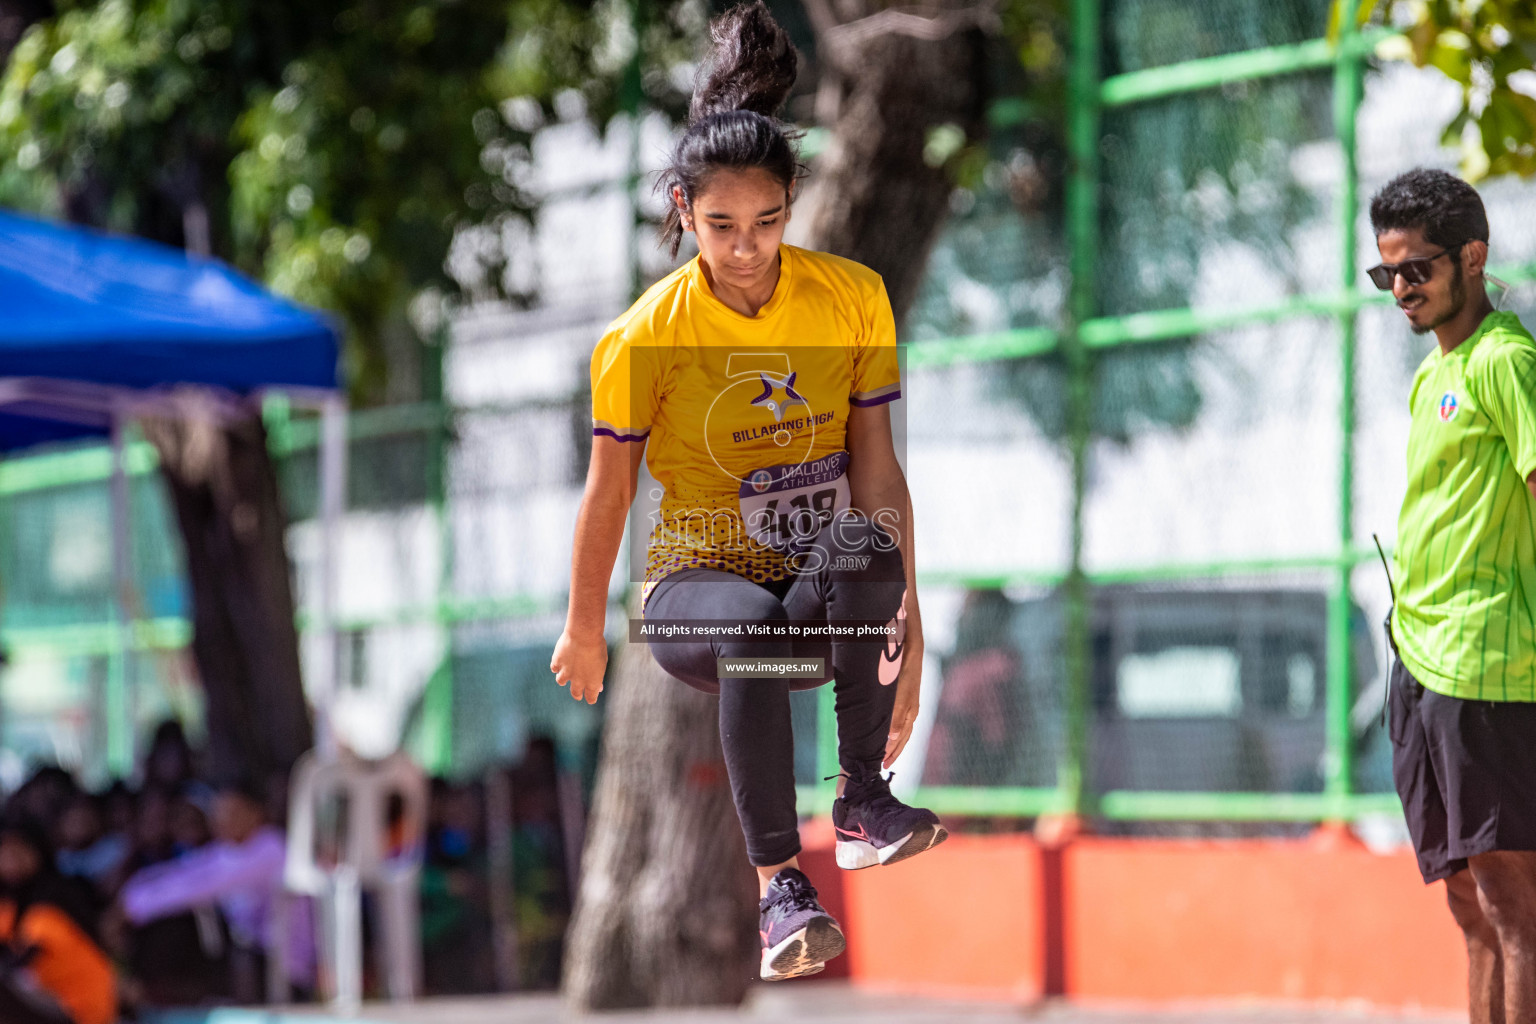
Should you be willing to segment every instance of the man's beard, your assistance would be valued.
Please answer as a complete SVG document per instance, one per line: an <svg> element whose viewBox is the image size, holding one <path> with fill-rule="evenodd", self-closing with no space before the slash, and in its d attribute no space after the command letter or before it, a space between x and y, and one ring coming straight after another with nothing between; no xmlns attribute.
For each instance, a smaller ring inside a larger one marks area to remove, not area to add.
<svg viewBox="0 0 1536 1024"><path fill-rule="evenodd" d="M1453 276L1450 285L1450 296L1451 307L1445 314L1431 322L1418 326L1412 326L1411 330L1417 335L1427 334L1453 319L1461 313L1466 303L1466 294L1462 268L1459 261L1454 261L1453 266Z"/></svg>

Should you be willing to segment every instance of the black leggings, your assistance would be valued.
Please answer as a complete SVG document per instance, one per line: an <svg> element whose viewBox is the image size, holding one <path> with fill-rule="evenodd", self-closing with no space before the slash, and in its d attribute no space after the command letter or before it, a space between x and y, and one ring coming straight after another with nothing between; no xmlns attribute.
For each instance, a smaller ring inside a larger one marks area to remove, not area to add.
<svg viewBox="0 0 1536 1024"><path fill-rule="evenodd" d="M695 688L720 695L719 728L733 795L753 865L778 865L799 853L789 690L821 685L826 679L717 678L717 659L748 657L822 658L833 678L840 764L846 772L861 766L878 770L883 759L895 695L895 685L882 685L882 673L889 682L899 664L899 647L875 642L838 642L823 638L804 640L722 640L651 643L650 650L663 670ZM888 622L896 618L905 589L900 551L891 547L889 536L863 516L847 514L835 529L823 529L809 544L808 564L820 566L781 583L759 584L728 572L705 569L685 569L664 576L649 597L645 611L646 619L714 619L748 623L794 620L836 621L854 619ZM870 559L858 568L860 558L835 562L836 556L850 551Z"/></svg>

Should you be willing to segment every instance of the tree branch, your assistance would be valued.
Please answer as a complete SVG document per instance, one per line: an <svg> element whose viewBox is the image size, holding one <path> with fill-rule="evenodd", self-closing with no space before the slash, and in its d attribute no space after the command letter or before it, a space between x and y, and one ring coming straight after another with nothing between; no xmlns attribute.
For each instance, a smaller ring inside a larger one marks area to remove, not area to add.
<svg viewBox="0 0 1536 1024"><path fill-rule="evenodd" d="M890 8L845 24L835 24L822 28L818 22L831 14L824 0L807 0L806 7L814 26L833 46L857 46L883 35L901 35L925 41L937 41L969 28L997 31L1001 26L995 2L989 2L953 10L915 7L907 8Z"/></svg>

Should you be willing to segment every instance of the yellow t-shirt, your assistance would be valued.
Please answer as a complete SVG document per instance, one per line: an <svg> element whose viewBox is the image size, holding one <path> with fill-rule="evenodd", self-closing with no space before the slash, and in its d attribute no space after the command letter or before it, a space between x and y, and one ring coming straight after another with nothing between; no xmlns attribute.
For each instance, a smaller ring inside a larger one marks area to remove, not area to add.
<svg viewBox="0 0 1536 1024"><path fill-rule="evenodd" d="M760 582L784 579L789 546L848 505L846 429L851 405L874 406L900 397L894 319L882 280L871 270L838 256L782 245L780 276L771 300L752 318L731 309L712 294L696 258L654 285L605 331L591 358L594 434L647 445L647 468L665 490L648 541L643 597L667 574L686 568L713 568Z"/></svg>

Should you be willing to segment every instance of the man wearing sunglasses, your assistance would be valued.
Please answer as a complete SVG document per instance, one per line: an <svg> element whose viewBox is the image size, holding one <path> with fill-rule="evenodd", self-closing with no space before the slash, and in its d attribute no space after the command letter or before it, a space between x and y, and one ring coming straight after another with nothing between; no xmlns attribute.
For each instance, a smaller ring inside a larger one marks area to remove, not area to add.
<svg viewBox="0 0 1536 1024"><path fill-rule="evenodd" d="M1425 883L1445 880L1450 910L1465 936L1469 960L1469 995L1471 1024L1536 1021L1536 608L1536 343L1512 313L1494 311L1485 289L1489 228L1482 201L1470 186L1446 172L1419 169L1390 181L1371 201L1371 217L1383 263L1367 272L1378 289L1390 290L1415 334L1433 333L1438 343L1418 368L1411 391L1407 486L1395 549L1396 591L1389 636L1397 656L1391 670L1389 712L1395 779Z"/></svg>

